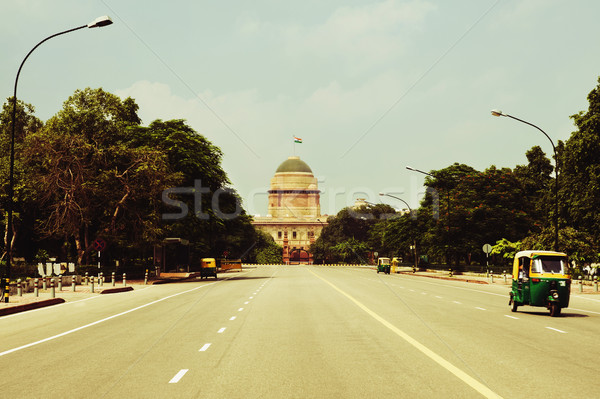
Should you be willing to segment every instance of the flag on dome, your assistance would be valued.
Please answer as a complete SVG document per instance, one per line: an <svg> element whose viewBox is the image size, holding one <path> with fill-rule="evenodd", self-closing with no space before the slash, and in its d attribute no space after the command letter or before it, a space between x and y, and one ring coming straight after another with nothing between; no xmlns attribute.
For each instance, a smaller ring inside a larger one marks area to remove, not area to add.
<svg viewBox="0 0 600 399"><path fill-rule="evenodd" d="M295 136L293 136L294 138L294 142L297 143L302 143L302 139Z"/></svg>

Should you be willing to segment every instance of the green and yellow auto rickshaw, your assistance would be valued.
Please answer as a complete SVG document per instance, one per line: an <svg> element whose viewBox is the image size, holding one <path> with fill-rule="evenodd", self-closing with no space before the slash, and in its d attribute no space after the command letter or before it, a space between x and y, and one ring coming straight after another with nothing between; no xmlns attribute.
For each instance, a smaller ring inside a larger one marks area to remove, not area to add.
<svg viewBox="0 0 600 399"><path fill-rule="evenodd" d="M385 274L390 274L391 262L390 258L386 257L379 257L378 260L377 273L382 272Z"/></svg>
<svg viewBox="0 0 600 399"><path fill-rule="evenodd" d="M562 308L568 307L570 296L570 289L571 281L568 269L567 255L561 252L547 251L529 251L519 251L515 256L513 262L512 285L509 303L512 307L511 311L515 312L519 306L526 305L542 307L549 309L551 317L559 316Z"/></svg>

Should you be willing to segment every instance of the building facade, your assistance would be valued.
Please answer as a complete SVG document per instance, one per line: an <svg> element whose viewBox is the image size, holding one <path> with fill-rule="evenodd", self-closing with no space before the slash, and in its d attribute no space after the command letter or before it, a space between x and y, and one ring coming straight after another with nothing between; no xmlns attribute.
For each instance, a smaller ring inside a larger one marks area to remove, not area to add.
<svg viewBox="0 0 600 399"><path fill-rule="evenodd" d="M320 193L317 180L314 176L310 167L298 157L294 156L281 163L272 178L268 197L268 215L263 217L255 216L252 224L259 229L271 235L277 244L283 247L283 263L312 263L312 256L309 247L317 239L326 223L327 215L320 215Z"/></svg>

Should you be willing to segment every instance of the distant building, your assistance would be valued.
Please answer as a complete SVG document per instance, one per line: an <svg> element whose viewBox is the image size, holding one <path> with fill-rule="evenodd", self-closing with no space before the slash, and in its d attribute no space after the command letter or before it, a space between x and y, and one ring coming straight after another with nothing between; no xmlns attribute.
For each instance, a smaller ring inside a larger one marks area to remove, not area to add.
<svg viewBox="0 0 600 399"><path fill-rule="evenodd" d="M314 176L310 167L298 157L292 156L279 165L271 182L268 199L268 215L264 217L256 216L253 221L254 226L272 236L277 244L283 247L283 263L312 263L312 255L309 250L310 245L317 239L326 223L327 215L320 215L320 193L317 180Z"/></svg>

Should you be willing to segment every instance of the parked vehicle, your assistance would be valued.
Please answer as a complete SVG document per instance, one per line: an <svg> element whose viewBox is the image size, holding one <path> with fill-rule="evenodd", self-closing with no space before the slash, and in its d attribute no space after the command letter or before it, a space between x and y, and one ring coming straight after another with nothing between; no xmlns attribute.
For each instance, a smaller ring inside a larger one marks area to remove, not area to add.
<svg viewBox="0 0 600 399"><path fill-rule="evenodd" d="M516 313L518 306L527 305L541 307L545 307L549 310L552 317L559 316L562 308L566 308L569 304L571 280L568 269L567 255L561 252L547 251L533 251L521 251L516 254L513 262L512 285L509 302L512 311Z"/></svg>

